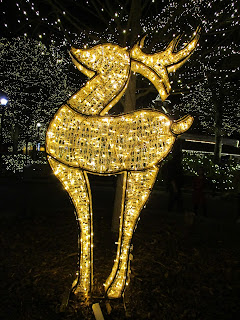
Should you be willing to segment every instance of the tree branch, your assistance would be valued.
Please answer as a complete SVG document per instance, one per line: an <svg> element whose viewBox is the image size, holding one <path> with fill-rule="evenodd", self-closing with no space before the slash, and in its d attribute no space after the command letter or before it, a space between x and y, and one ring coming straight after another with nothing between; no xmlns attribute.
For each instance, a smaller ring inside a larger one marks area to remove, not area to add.
<svg viewBox="0 0 240 320"><path fill-rule="evenodd" d="M156 92L156 89L154 87L150 86L148 87L150 88L144 89L143 89L144 91L140 93L136 94L136 100L149 94L149 93Z"/></svg>

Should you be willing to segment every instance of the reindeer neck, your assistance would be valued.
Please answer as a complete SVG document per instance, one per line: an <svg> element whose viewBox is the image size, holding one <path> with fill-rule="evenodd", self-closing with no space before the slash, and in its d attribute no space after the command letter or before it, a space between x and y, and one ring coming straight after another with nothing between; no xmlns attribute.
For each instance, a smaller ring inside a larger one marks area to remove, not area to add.
<svg viewBox="0 0 240 320"><path fill-rule="evenodd" d="M130 76L130 64L126 64L121 68L113 68L105 74L98 74L88 81L85 86L84 86L67 101L68 105L79 113L89 115L102 115L106 114L108 110L112 108L120 99L126 90Z"/></svg>

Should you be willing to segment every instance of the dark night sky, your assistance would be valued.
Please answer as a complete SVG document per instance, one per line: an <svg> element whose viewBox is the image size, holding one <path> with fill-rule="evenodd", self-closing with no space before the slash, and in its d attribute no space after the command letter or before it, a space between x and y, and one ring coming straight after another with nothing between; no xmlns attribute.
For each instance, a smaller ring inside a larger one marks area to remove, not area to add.
<svg viewBox="0 0 240 320"><path fill-rule="evenodd" d="M0 5L0 37L5 37L9 38L27 33L27 35L38 39L39 34L46 34L45 39L54 32L56 36L61 33L57 30L59 26L57 23L58 19L61 19L62 26L66 29L71 32L75 31L74 27L69 19L70 15L74 24L80 21L82 25L86 25L89 30L93 30L103 31L103 25L100 18L92 13L88 10L86 10L86 6L79 7L75 5L74 8L71 4L72 1L61 0L56 2L58 7L52 7L48 1L39 0L31 1L27 1L1 0ZM82 0L80 3L84 3Z"/></svg>

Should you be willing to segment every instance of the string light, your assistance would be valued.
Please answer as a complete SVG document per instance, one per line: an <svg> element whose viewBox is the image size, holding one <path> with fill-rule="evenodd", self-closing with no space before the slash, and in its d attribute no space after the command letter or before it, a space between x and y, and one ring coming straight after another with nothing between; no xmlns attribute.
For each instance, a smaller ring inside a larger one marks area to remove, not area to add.
<svg viewBox="0 0 240 320"><path fill-rule="evenodd" d="M45 46L41 41L30 39L27 36L19 38L14 38L10 40L1 38L1 54L0 67L4 72L0 80L1 87L8 97L10 102L8 107L6 108L4 116L5 120L2 129L2 136L4 144L8 146L8 150L12 153L13 142L17 152L22 152L28 142L28 149L40 141L36 129L36 123L40 122L42 123L40 135L40 139L42 143L45 141L45 134L49 121L58 109L60 104L76 90L76 76L69 72L69 58L67 52L64 56L61 46L57 47L54 45ZM42 163L46 163L46 157L42 156ZM48 107L51 103L51 108ZM28 163L31 163L28 158Z"/></svg>
<svg viewBox="0 0 240 320"><path fill-rule="evenodd" d="M172 27L179 31L184 22L185 27L192 29L196 22L201 21L203 30L202 45L204 48L202 56L195 60L196 64L191 66L190 71L183 69L182 74L178 76L181 82L175 81L173 83L176 87L173 88L174 93L183 92L185 88L192 97L192 107L201 106L199 119L204 123L206 128L213 123L213 116L207 124L206 119L213 108L212 104L208 104L208 89L202 96L199 87L192 85L193 80L199 81L202 77L202 85L209 85L207 75L211 74L215 80L221 80L224 85L224 94L227 95L230 88L234 89L235 95L239 90L239 85L232 83L229 79L239 71L239 67L236 63L226 67L225 61L235 61L239 56L239 51L238 44L226 40L232 31L238 27L239 23L239 6L238 1L232 1L228 3L224 3L224 11L220 6L218 1L197 1L184 1L180 3L175 1L170 1L159 8L155 16L150 15L149 17L144 16L144 11L140 21L141 31L151 31L157 33L165 39L169 37L172 32ZM26 21L26 27L20 29L26 37L30 37L33 33L35 29L30 23L30 21L42 22L53 31L55 35L50 41L53 43L67 43L68 39L66 35L75 43L79 43L87 49L88 35L96 39L91 40L91 44L95 44L101 37L103 32L105 39L110 42L118 42L123 38L122 34L119 30L125 30L128 19L128 12L124 11L122 6L114 9L110 22L104 32L78 31L78 34L66 28L66 18L72 19L68 12L60 10L62 16L58 17L53 15L49 15L38 7L38 1L27 1L15 2L18 14L13 18L22 21ZM227 99L224 130L231 133L239 130L236 119L239 116L235 106L239 106L239 99L231 100L233 96L232 89ZM15 30L11 29L11 23L6 20L5 9L0 23L1 23L6 32L13 36ZM152 83L154 80L146 66L139 67L139 63L135 63L136 72L143 72ZM183 99L186 98L181 105L181 112L192 110L187 95L183 95ZM168 93L169 88L165 88L162 83L162 89L161 96L163 100ZM79 106L71 100L71 106L75 111L79 111ZM88 115L92 115L91 110L88 105L85 105L86 111ZM121 27L118 31L116 27L116 21L122 21ZM42 31L38 31L44 42L47 38ZM158 43L153 47L152 52L158 51ZM200 94L202 98L206 94L205 99L196 102ZM95 98L100 100L103 98L95 92ZM76 93L77 98L84 97L83 93ZM60 23L64 34L58 32ZM83 72L84 67L79 64L78 69ZM90 77L92 70L87 71L85 74ZM233 113L232 121L229 120L229 113ZM112 106L111 102L108 102L109 110ZM94 111L97 117L99 109ZM122 81L122 87L120 91L125 89ZM184 10L179 10L180 6L183 6ZM85 5L90 6L87 0ZM156 0L152 5L158 4ZM111 120L116 122L116 117ZM99 125L103 126L100 120ZM186 18L191 15L191 19ZM125 35L129 35L127 30ZM123 63L125 72L126 67ZM127 78L126 74L123 78ZM153 84L157 85L157 81Z"/></svg>
<svg viewBox="0 0 240 320"><path fill-rule="evenodd" d="M140 110L127 114L115 116L106 115L122 96L127 88L131 70L139 73L150 80L155 86L163 101L169 94L171 88L168 77L168 72L173 72L183 64L190 56L196 47L199 36L198 28L191 41L181 50L174 52L177 38L172 41L164 52L159 52L151 55L143 53L142 48L145 39L140 40L132 49L124 48L114 44L97 45L90 49L71 49L72 60L79 70L91 79L63 105L55 115L49 126L46 137L46 150L51 167L73 200L81 230L79 237L80 255L79 268L74 286L75 293L87 296L91 292L93 277L93 241L91 195L87 174L90 172L101 175L122 173L124 177L124 182L117 253L111 273L104 285L108 298L119 298L123 293L125 287L129 280L129 258L131 241L134 229L141 210L145 204L153 187L159 168L159 163L164 159L171 149L177 135L188 130L194 120L191 116L187 116L177 121L173 122L165 115L158 111L150 110Z"/></svg>

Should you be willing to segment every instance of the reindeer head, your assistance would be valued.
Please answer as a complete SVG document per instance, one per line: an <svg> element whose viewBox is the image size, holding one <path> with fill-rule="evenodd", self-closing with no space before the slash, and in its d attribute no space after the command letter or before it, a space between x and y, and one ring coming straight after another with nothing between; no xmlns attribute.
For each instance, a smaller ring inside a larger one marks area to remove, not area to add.
<svg viewBox="0 0 240 320"><path fill-rule="evenodd" d="M130 56L127 48L123 48L117 45L111 44L105 44L101 45L97 45L92 48L88 49L78 49L71 47L70 54L74 63L80 71L86 75L91 78L96 74L109 74L111 70L121 65L123 67L127 65L129 69L130 63Z"/></svg>
<svg viewBox="0 0 240 320"><path fill-rule="evenodd" d="M122 96L126 90L130 76L130 71L138 72L151 81L159 93L163 101L165 100L170 93L171 88L168 76L168 73L173 72L182 65L183 65L193 52L196 47L199 37L199 27L195 32L191 41L182 49L176 52L175 51L177 45L180 37L173 39L165 51L152 54L147 54L142 51L145 37L130 49L121 47L113 44L108 44L98 45L88 49L81 49L71 48L70 54L74 63L80 71L90 78L95 78L90 81L91 82L87 85L92 93L92 88L99 88L95 91L96 101L105 101L95 110L92 104L90 109L85 106L82 111L91 114L97 114L104 115ZM69 100L72 107L78 108L75 103L74 99L83 101L85 99L82 94L76 99L76 96Z"/></svg>
<svg viewBox="0 0 240 320"><path fill-rule="evenodd" d="M165 51L152 54L145 54L142 50L146 36L141 39L130 51L131 61L132 61L131 66L132 71L137 72L141 74L152 82L158 91L161 97L162 101L164 101L170 93L171 88L168 76L169 73L173 72L187 61L193 52L196 47L200 34L200 28L197 28L194 34L192 39L182 50L175 52L178 43L181 37L179 36L172 40Z"/></svg>

